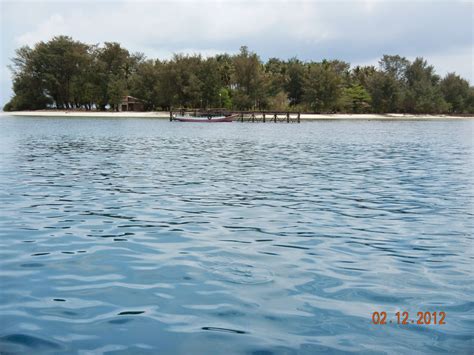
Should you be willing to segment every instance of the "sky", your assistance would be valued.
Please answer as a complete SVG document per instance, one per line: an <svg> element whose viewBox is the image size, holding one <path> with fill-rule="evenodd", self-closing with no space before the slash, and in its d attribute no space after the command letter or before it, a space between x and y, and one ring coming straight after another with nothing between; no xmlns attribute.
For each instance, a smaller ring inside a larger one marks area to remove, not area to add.
<svg viewBox="0 0 474 355"><path fill-rule="evenodd" d="M132 52L142 52L149 58L169 59L173 53L200 53L206 56L224 52L236 53L242 45L259 54L264 61L273 56L284 59L295 57L304 60L341 59L354 65L376 65L383 54L397 54L412 59L421 56L434 66L438 74L442 76L449 72L455 72L474 84L473 62L474 0L404 0L262 1L224 0L216 1L120 1L106 0L58 1L39 0L33 1L11 0L0 0L1 51L0 58L0 103L2 108L12 95L11 73L7 67L17 48L26 45L33 46L40 41L46 41L57 35L68 35L78 40L91 44L116 41Z"/></svg>

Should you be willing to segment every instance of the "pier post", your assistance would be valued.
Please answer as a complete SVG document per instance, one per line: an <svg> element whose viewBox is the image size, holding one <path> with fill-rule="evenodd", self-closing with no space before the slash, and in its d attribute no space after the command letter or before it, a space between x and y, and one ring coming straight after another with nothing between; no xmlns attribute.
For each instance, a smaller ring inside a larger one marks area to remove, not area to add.
<svg viewBox="0 0 474 355"><path fill-rule="evenodd" d="M265 111L233 111L232 114L237 116L235 120L239 122L251 122L253 123L264 122L262 123L271 122L277 123L282 122L291 123L295 122L300 123L301 121L301 112L292 112L288 111L284 112L274 111ZM171 112L170 115L171 118Z"/></svg>
<svg viewBox="0 0 474 355"><path fill-rule="evenodd" d="M170 111L170 121L174 120L173 119L173 113L171 109Z"/></svg>

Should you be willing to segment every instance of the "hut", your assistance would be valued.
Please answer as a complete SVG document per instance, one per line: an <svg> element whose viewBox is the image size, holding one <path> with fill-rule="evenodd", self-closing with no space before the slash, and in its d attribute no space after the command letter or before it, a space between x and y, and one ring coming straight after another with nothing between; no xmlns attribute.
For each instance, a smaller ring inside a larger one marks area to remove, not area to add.
<svg viewBox="0 0 474 355"><path fill-rule="evenodd" d="M124 96L120 105L120 111L144 111L144 107L145 101L134 97L132 96Z"/></svg>

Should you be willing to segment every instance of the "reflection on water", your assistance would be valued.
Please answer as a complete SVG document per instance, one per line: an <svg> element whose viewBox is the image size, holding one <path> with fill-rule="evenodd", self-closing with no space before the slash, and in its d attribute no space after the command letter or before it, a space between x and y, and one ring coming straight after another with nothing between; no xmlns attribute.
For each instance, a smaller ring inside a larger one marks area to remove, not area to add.
<svg viewBox="0 0 474 355"><path fill-rule="evenodd" d="M7 352L66 352L81 349L98 352L153 353L204 353L223 352L260 354L334 352L470 352L473 347L474 310L472 273L473 251L473 125L472 121L432 122L319 122L296 125L258 124L198 125L141 119L3 118L0 122L0 285L0 350ZM445 311L446 325L371 325L373 311L386 311L395 322L396 311Z"/></svg>

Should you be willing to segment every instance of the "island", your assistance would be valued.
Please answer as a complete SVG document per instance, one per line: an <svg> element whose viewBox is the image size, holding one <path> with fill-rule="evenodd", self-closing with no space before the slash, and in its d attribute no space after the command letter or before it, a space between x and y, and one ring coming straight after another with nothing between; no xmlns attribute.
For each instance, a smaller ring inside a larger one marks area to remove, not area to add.
<svg viewBox="0 0 474 355"><path fill-rule="evenodd" d="M377 66L354 66L342 60L302 61L296 58L287 59L271 58L264 62L244 45L237 54L220 54L211 56L176 54L169 60L150 59L141 53L131 53L116 42L106 42L102 45L86 44L67 36L57 36L46 42L39 42L33 48L26 46L17 49L11 65L14 95L4 107L4 111L33 111L33 115L84 115L121 112L127 116L138 111L140 117L159 117L168 115L150 113L160 111L168 112L175 107L194 109L220 108L235 111L261 111L302 112L302 119L362 118L367 119L420 118L472 116L474 112L474 89L467 80L452 72L441 78L423 57L412 61L398 55L384 55Z"/></svg>

